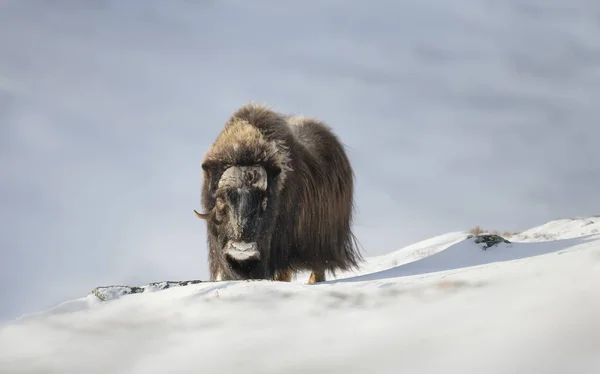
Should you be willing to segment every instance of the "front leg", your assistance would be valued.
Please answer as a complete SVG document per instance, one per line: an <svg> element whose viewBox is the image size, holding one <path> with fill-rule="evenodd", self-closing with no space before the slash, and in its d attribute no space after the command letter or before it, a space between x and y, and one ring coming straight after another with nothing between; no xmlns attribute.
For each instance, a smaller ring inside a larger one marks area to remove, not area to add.
<svg viewBox="0 0 600 374"><path fill-rule="evenodd" d="M278 271L276 272L274 280L277 281L291 282L292 281L293 273L291 270L287 269L287 270Z"/></svg>
<svg viewBox="0 0 600 374"><path fill-rule="evenodd" d="M307 284L314 284L320 282L322 282L326 280L325 273L325 271L321 270L313 270L311 273L310 277Z"/></svg>

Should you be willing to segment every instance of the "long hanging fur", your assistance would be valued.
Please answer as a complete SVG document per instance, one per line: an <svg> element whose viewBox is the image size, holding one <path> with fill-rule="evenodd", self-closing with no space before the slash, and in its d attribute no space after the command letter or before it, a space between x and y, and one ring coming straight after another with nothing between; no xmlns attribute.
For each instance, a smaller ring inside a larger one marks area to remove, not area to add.
<svg viewBox="0 0 600 374"><path fill-rule="evenodd" d="M225 262L219 240L219 228L207 218L210 273L211 280L228 279L253 279L290 280L292 273L304 270L312 271L310 283L325 280L325 271L347 270L358 267L362 260L357 241L351 230L354 207L354 173L342 144L327 125L318 120L304 117L282 115L265 106L249 104L243 106L233 113L203 159L203 170L202 204L205 212L213 211L218 180L227 166L261 164L266 166L272 176L269 180L269 209L267 218L267 228L259 243L262 253L261 266L250 272L233 269Z"/></svg>

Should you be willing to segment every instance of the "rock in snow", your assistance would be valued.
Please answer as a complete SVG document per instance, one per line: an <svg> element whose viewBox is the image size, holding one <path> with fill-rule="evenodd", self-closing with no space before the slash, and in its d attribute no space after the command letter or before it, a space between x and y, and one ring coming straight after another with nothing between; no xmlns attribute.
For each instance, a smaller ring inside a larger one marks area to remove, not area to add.
<svg viewBox="0 0 600 374"><path fill-rule="evenodd" d="M482 243L483 245L483 249L485 250L491 247L501 243L506 243L511 244L509 243L511 242L497 234L479 234L474 237L474 242L479 244Z"/></svg>
<svg viewBox="0 0 600 374"><path fill-rule="evenodd" d="M153 291L164 290L173 287L188 286L186 285L201 283L201 280L191 280L187 281L170 281L154 282L144 286L139 287L137 286L105 286L97 287L90 293L102 301L106 301L113 300L125 295L131 294L142 293L148 291Z"/></svg>

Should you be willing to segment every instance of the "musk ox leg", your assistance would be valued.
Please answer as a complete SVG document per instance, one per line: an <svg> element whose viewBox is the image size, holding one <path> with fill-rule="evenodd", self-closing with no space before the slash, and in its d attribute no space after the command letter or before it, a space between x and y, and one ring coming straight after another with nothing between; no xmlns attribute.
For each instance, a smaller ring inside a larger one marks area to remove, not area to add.
<svg viewBox="0 0 600 374"><path fill-rule="evenodd" d="M293 272L290 270L283 270L285 271L280 271L276 272L275 277L275 281L278 281L291 282L293 276Z"/></svg>
<svg viewBox="0 0 600 374"><path fill-rule="evenodd" d="M312 284L325 281L325 271L321 270L313 270L311 273L310 278L309 276L308 284Z"/></svg>

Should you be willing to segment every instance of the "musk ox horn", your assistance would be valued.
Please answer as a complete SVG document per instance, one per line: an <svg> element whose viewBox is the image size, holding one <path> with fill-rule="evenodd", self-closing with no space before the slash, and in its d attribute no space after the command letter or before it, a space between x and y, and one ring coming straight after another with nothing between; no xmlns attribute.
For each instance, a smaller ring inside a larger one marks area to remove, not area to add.
<svg viewBox="0 0 600 374"><path fill-rule="evenodd" d="M199 213L198 211L194 210L195 215L199 218L202 219L207 219L209 215L208 213Z"/></svg>
<svg viewBox="0 0 600 374"><path fill-rule="evenodd" d="M232 166L224 171L218 183L218 188L225 187L239 187L248 186L260 189L264 191L267 189L267 175L265 169L260 166Z"/></svg>

